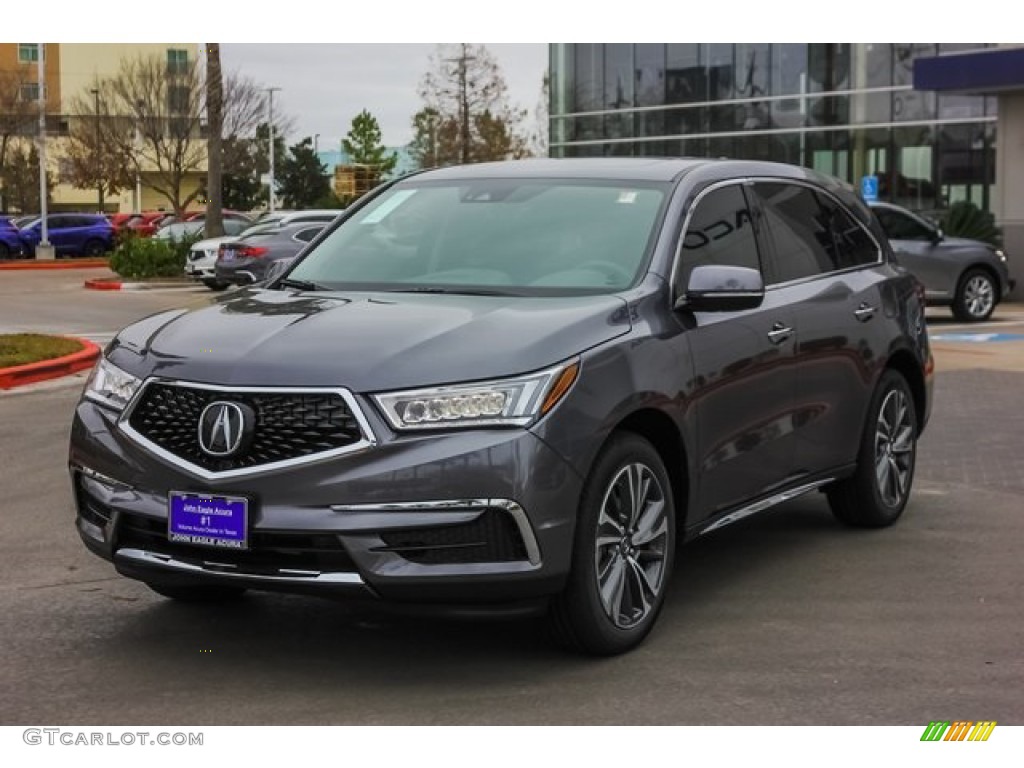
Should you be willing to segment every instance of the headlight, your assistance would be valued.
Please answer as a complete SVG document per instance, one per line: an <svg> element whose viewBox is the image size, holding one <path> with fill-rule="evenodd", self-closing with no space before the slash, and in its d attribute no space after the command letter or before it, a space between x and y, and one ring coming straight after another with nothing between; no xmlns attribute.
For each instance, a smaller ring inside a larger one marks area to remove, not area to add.
<svg viewBox="0 0 1024 768"><path fill-rule="evenodd" d="M994 252L995 255L1001 262L1006 263L1007 261L1007 257L1003 251L999 249L995 249Z"/></svg>
<svg viewBox="0 0 1024 768"><path fill-rule="evenodd" d="M375 395L375 400L395 430L440 429L482 426L524 426L551 410L563 397L576 379L579 369L579 361L575 361L540 372L507 379Z"/></svg>
<svg viewBox="0 0 1024 768"><path fill-rule="evenodd" d="M140 379L125 372L115 366L105 359L101 359L87 380L83 394L84 397L100 404L122 411L138 389L141 383Z"/></svg>

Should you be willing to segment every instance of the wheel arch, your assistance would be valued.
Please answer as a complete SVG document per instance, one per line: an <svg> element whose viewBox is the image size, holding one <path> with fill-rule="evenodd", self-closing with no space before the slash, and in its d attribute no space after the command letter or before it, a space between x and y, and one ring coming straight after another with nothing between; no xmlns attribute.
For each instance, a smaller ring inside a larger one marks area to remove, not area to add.
<svg viewBox="0 0 1024 768"><path fill-rule="evenodd" d="M954 300L958 296L965 279L967 275L974 271L982 271L991 279L995 293L994 303L997 304L1002 300L1002 287L1000 277L996 269L991 265L984 262L974 262L967 265L960 273L956 282L956 292L954 295Z"/></svg>
<svg viewBox="0 0 1024 768"><path fill-rule="evenodd" d="M644 438L654 447L662 461L669 476L677 518L677 535L681 536L685 530L686 517L688 509L689 478L687 468L687 451L680 431L671 417L662 411L654 408L642 408L631 413L620 420L613 428L605 442L607 443L616 432L630 432Z"/></svg>
<svg viewBox="0 0 1024 768"><path fill-rule="evenodd" d="M894 352L889 358L885 366L885 370L893 370L901 374L910 388L914 403L915 417L918 435L923 432L927 401L927 389L924 374L919 363L911 352L903 349Z"/></svg>

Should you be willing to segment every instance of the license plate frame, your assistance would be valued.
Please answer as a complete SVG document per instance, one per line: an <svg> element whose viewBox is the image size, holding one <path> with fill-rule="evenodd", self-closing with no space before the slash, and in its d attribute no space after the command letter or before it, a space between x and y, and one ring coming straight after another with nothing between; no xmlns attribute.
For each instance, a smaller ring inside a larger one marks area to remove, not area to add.
<svg viewBox="0 0 1024 768"><path fill-rule="evenodd" d="M167 537L170 542L223 549L247 550L249 542L249 499L244 497L180 491L170 491L168 497L168 520Z"/></svg>

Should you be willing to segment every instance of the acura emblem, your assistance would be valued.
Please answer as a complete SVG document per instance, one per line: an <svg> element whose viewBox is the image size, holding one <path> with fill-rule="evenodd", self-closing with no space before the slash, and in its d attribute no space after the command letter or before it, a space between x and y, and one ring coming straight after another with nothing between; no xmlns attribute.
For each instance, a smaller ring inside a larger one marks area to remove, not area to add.
<svg viewBox="0 0 1024 768"><path fill-rule="evenodd" d="M216 457L227 457L237 454L251 435L253 427L252 410L246 406L231 402L217 401L211 403L202 411L198 426L198 434L200 446L205 453Z"/></svg>

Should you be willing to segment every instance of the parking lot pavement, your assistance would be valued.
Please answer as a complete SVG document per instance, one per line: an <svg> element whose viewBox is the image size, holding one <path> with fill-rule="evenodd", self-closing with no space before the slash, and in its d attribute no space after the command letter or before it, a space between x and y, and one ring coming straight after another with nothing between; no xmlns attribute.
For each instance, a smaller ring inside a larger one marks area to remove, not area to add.
<svg viewBox="0 0 1024 768"><path fill-rule="evenodd" d="M228 607L181 606L162 599L87 553L75 534L65 456L70 420L82 378L0 393L0 586L4 663L0 665L0 723L116 724L120 723L211 724L901 724L922 726L936 718L993 719L1002 724L1023 724L1024 571L1018 550L1024 537L1023 375L1015 342L958 341L936 343L937 372L933 419L922 441L914 495L902 520L888 531L850 531L833 522L822 496L813 494L700 540L682 549L664 614L652 637L633 654L603 661L563 655L545 641L539 623L465 623L422 621L351 612L344 605L310 598L254 594ZM47 294L62 322L79 319L78 331L110 332L139 315L208 296L99 294L50 287ZM11 296L27 324L51 322L47 306L9 292L0 278L0 328L11 324ZM962 328L938 312L929 314L933 334ZM1016 308L997 310L996 327L1010 329Z"/></svg>

